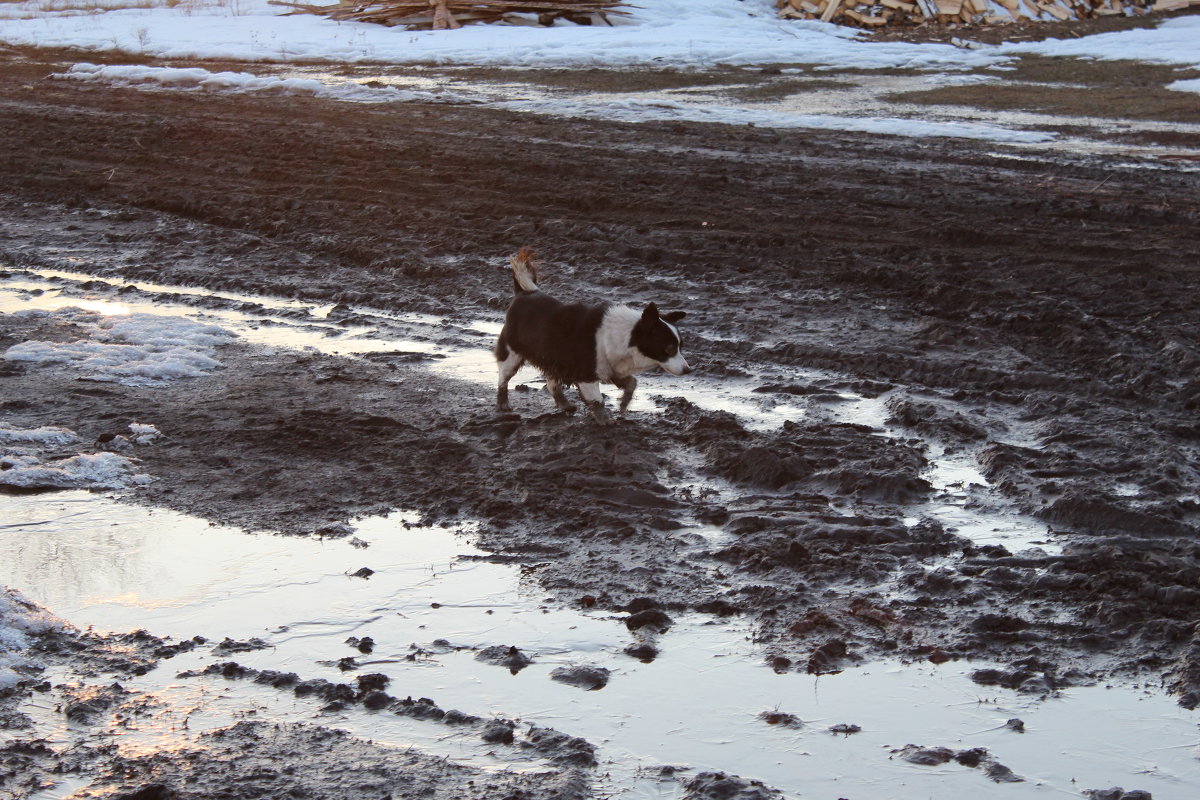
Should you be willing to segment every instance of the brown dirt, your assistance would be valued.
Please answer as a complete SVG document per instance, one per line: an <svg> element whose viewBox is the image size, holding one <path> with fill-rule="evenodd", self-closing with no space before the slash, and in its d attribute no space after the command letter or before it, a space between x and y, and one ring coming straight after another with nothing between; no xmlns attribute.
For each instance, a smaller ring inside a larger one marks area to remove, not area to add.
<svg viewBox="0 0 1200 800"><path fill-rule="evenodd" d="M1105 116L1109 109L1120 109L1123 119L1150 120L1194 124L1200 122L1200 109L1190 93L1170 90L1160 87L1087 87L1006 82L1002 84L942 87L932 90L888 94L884 99L895 102L958 105L1006 111L1021 111L1083 117ZM1196 73L1180 74L1177 79L1192 78Z"/></svg>
<svg viewBox="0 0 1200 800"><path fill-rule="evenodd" d="M1065 21L1026 21L1022 23L987 25L924 25L913 28L885 29L874 34L873 38L883 41L946 42L956 39L992 44L1016 41L1039 41L1052 38L1067 39L1135 28L1154 27L1165 17L1180 16L1197 13L1193 8L1185 10L1132 17L1117 16Z"/></svg>
<svg viewBox="0 0 1200 800"><path fill-rule="evenodd" d="M482 108L411 104L369 107L302 99L119 90L40 80L67 60L0 57L0 267L58 266L123 279L227 288L470 319L499 320L510 290L503 257L525 244L541 251L554 293L685 307L688 357L711 382L750 375L765 393L807 405L810 417L769 434L747 430L735 417L671 397L662 416L633 416L608 430L552 413L547 398L517 395L517 415L495 415L490 390L434 376L409 357L351 360L227 347L223 372L154 393L112 387L74 391L71 376L10 365L0 375L7 424L70 424L86 437L136 419L170 429L169 441L144 458L158 480L142 499L239 524L307 534L384 507L416 508L434 519L479 518L483 545L520 561L562 600L640 612L691 609L756 618L764 654L779 669L826 671L887 652L911 658L998 657L1014 665L1000 680L1050 689L1103 672L1163 673L1188 705L1200 699L1198 488L1200 193L1193 175L1098 158L1058 161L983 144L682 123L626 124L546 118ZM1063 554L975 546L931 519L911 527L903 521L930 491L922 475L931 443L972 454L1003 497L986 501L1048 521ZM822 404L841 390L888 396L897 438L833 421ZM730 539L718 549L697 544L684 527L697 519L722 527ZM0 347L37 335L36 321L7 317ZM734 492L720 503L703 491L704 481L724 481ZM796 379L798 368L829 371L816 385ZM671 396L670 380L653 378L654 391Z"/></svg>

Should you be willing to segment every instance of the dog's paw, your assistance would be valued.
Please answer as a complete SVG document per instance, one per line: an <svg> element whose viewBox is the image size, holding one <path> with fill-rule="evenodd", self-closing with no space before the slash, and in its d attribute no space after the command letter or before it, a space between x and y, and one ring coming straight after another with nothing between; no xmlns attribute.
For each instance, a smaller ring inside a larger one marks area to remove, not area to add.
<svg viewBox="0 0 1200 800"><path fill-rule="evenodd" d="M588 405L592 415L597 424L604 425L610 425L613 421L607 412L602 402L591 402Z"/></svg>

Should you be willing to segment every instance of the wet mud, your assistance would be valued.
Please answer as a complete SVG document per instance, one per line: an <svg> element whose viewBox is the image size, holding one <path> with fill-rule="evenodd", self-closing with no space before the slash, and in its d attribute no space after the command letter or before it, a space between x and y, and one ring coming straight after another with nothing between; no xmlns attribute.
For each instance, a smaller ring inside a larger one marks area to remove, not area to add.
<svg viewBox="0 0 1200 800"><path fill-rule="evenodd" d="M128 499L189 512L220 523L303 536L348 536L350 519L403 507L431 522L477 521L479 546L513 563L558 602L620 614L640 643L626 652L650 661L675 614L691 612L751 619L763 658L779 672L831 673L887 656L914 660L989 659L1006 665L975 680L1039 695L1118 674L1162 682L1189 708L1200 704L1200 412L1199 193L1194 176L1113 158L1045 159L984 144L677 123L615 124L558 120L478 108L412 104L366 108L310 100L124 91L40 80L62 64L0 53L0 270L65 269L95 275L106 293L136 280L262 293L329 305L351 325L356 307L499 322L509 295L506 255L527 244L543 254L545 288L563 297L649 302L686 310L685 353L704 381L748 381L765 404L791 403L804 413L767 430L675 391L670 376L647 376L640 390L658 410L630 412L609 428L560 413L532 377L513 389L513 413L496 413L493 388L431 371L432 355L399 351L352 358L233 343L219 346L220 370L150 390L83 380L66 369L0 361L0 422L13 428L66 425L90 442L147 422L165 434L137 451L139 469L156 479ZM277 795L313 778L270 765L273 752L337 753L365 746L336 731L245 722L205 740L206 763L187 750L121 759L94 788L126 797L218 796L255 774ZM961 485L967 507L1046 525L1043 545L1016 550L977 541L930 512L936 457L968 461L988 485ZM503 781L447 767L406 796L506 797ZM28 340L65 340L73 334L52 317L0 315L0 350ZM708 772L686 784L687 797L775 797L770 787ZM347 781L403 774L407 758L365 747ZM569 770L523 784L532 797L588 796ZM882 420L848 421L837 412L849 395L879 401ZM596 690L609 678L579 667L562 678ZM449 345L487 353L491 338L457 336ZM1008 781L986 751L967 766Z"/></svg>

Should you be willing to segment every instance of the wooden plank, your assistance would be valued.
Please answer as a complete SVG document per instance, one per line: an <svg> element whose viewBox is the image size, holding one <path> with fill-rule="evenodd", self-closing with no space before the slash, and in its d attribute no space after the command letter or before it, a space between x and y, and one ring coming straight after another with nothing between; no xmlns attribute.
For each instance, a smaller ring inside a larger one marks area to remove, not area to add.
<svg viewBox="0 0 1200 800"><path fill-rule="evenodd" d="M1063 21L1073 18L1071 14L1060 6L1054 4L1042 2L1038 6L1047 13L1059 20Z"/></svg>
<svg viewBox="0 0 1200 800"><path fill-rule="evenodd" d="M881 17L865 14L852 9L847 9L843 12L846 17L866 26L875 27L885 25L887 20Z"/></svg>
<svg viewBox="0 0 1200 800"><path fill-rule="evenodd" d="M828 4L825 9L820 19L824 22L829 22L833 17L841 5L842 0L829 0Z"/></svg>
<svg viewBox="0 0 1200 800"><path fill-rule="evenodd" d="M936 10L939 15L956 16L961 13L963 0L933 0Z"/></svg>
<svg viewBox="0 0 1200 800"><path fill-rule="evenodd" d="M911 14L918 9L914 3L906 2L903 0L881 0L881 5L885 7Z"/></svg>
<svg viewBox="0 0 1200 800"><path fill-rule="evenodd" d="M924 17L929 18L934 18L937 14L937 10L933 3L933 0L916 0L923 12Z"/></svg>

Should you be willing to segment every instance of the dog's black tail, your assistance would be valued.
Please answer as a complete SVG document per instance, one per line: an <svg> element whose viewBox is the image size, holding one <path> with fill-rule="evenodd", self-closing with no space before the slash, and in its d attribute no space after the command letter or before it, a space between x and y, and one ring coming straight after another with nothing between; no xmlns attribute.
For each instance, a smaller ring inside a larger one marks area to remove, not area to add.
<svg viewBox="0 0 1200 800"><path fill-rule="evenodd" d="M509 258L513 273L514 287L516 293L539 291L536 269L534 265L534 251L528 247L524 247L516 254Z"/></svg>

